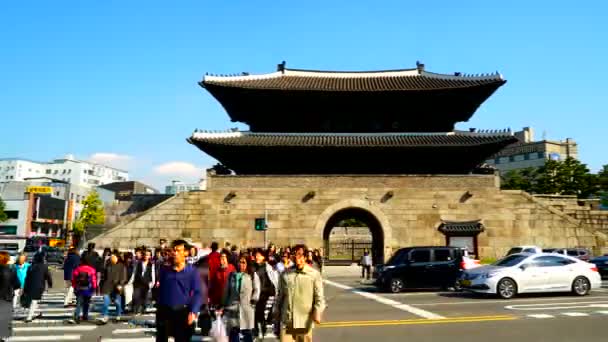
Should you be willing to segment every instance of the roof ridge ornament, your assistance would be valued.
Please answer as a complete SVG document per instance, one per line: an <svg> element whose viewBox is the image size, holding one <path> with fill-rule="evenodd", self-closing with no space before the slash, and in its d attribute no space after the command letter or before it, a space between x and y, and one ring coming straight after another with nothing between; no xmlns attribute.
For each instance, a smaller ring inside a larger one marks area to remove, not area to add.
<svg viewBox="0 0 608 342"><path fill-rule="evenodd" d="M283 73L285 72L286 66L286 61L283 60L280 64L277 65L277 71Z"/></svg>
<svg viewBox="0 0 608 342"><path fill-rule="evenodd" d="M419 61L416 61L416 67L419 74L421 74L425 69L425 65Z"/></svg>

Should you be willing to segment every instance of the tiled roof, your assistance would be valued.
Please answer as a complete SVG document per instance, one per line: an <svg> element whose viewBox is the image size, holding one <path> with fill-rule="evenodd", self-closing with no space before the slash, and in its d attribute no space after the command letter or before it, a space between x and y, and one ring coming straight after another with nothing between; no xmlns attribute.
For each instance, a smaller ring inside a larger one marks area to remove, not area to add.
<svg viewBox="0 0 608 342"><path fill-rule="evenodd" d="M474 221L443 221L440 226L438 230L443 233L447 235L459 235L463 234L467 235L476 234L483 232L485 228L482 223L478 220Z"/></svg>
<svg viewBox="0 0 608 342"><path fill-rule="evenodd" d="M257 75L251 75L247 74L231 76L205 76L200 85L204 87L210 86L234 88L257 89L272 89L312 91L393 91L416 90L426 90L464 88L488 85L500 86L506 82L499 73L475 75L464 75L457 73L452 75L427 72L422 69L414 69L362 72L335 72L289 69L284 69L273 73Z"/></svg>
<svg viewBox="0 0 608 342"><path fill-rule="evenodd" d="M517 140L511 133L494 133L490 134L461 132L435 133L363 133L359 134L343 133L271 133L237 132L209 133L195 132L189 140L190 143L200 143L206 145L244 146L266 146L335 147L386 147L401 146L424 147L459 146L477 146L487 144L501 144L508 145Z"/></svg>

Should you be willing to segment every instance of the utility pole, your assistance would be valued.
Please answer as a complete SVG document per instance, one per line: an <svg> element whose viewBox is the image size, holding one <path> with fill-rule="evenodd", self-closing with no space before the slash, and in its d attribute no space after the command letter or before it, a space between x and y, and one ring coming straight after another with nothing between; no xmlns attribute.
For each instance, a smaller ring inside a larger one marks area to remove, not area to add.
<svg viewBox="0 0 608 342"><path fill-rule="evenodd" d="M268 246L267 239L267 231L269 226L268 221L268 213L267 209L265 209L264 216L264 223L265 227L264 232L264 244L263 248L266 248L267 244Z"/></svg>

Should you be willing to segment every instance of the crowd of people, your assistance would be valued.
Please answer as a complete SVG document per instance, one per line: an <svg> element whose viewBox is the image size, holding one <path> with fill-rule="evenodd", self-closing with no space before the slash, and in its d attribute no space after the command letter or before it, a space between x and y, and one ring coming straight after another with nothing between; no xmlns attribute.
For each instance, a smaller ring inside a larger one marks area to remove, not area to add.
<svg viewBox="0 0 608 342"><path fill-rule="evenodd" d="M64 307L75 306L73 318L67 323L77 324L88 320L92 296L103 296L103 304L97 324L107 324L110 319L110 304L115 303L114 320L120 321L125 314L137 316L145 313L147 308L154 306L156 310L157 341L166 341L172 335L175 341L189 341L197 324L205 335L210 334L212 323L221 320L230 341L253 341L254 336L266 336L268 326L283 341L311 341L313 322L319 323L324 306L322 279L323 259L320 250L310 250L302 245L280 248L272 244L266 248L249 248L241 250L227 243L224 249L214 242L209 249L199 249L183 240L176 240L169 245L162 238L157 248L152 249L142 246L126 253L106 248L100 256L91 242L81 254L76 248L69 248L63 267L66 293ZM38 304L46 288L52 287L52 278L42 253L35 254L31 266L21 254L14 265L7 265L9 259L0 254L0 336L10 336L10 332L4 335L5 318L9 327L13 311L27 310L26 323L39 317Z"/></svg>

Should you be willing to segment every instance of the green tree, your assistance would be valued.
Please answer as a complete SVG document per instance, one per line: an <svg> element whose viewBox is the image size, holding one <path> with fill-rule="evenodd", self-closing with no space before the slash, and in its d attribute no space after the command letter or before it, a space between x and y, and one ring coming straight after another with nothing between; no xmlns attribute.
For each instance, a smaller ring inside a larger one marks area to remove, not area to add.
<svg viewBox="0 0 608 342"><path fill-rule="evenodd" d="M105 222L105 213L103 207L103 203L100 198L99 195L96 191L91 191L88 195L83 202L83 209L81 212L79 217L74 224L73 228L75 234L82 235L86 230L88 226L102 224Z"/></svg>
<svg viewBox="0 0 608 342"><path fill-rule="evenodd" d="M1 197L0 198L0 222L3 222L8 220L8 217L5 212L5 204Z"/></svg>
<svg viewBox="0 0 608 342"><path fill-rule="evenodd" d="M598 183L598 177L590 172L586 165L573 158L568 158L563 161L548 160L543 167L540 167L538 171L539 176L535 192L547 194L568 195L575 195L582 199L597 194L599 190Z"/></svg>
<svg viewBox="0 0 608 342"><path fill-rule="evenodd" d="M608 164L603 166L602 170L599 171L597 177L598 185L600 193L602 204L604 206L608 206Z"/></svg>
<svg viewBox="0 0 608 342"><path fill-rule="evenodd" d="M533 168L522 169L512 170L505 173L502 177L501 188L507 190L522 190L528 192L534 192L534 188L536 184L537 171Z"/></svg>

